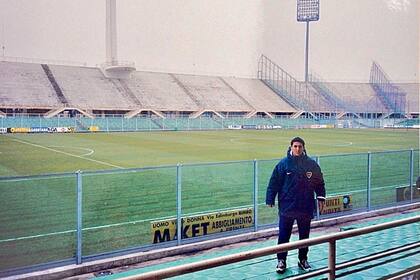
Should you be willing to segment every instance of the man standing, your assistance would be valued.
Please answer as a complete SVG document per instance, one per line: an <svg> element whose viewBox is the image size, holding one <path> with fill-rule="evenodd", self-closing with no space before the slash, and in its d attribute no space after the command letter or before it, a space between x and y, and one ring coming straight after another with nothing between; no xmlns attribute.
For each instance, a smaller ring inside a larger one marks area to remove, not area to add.
<svg viewBox="0 0 420 280"><path fill-rule="evenodd" d="M279 218L279 231L278 244L287 243L290 238L294 221L297 221L300 240L309 238L311 220L314 212L314 191L316 195L320 212L322 211L325 203L325 186L322 173L318 164L306 155L305 144L304 140L299 137L295 137L291 141L286 157L279 162L274 169L267 188L266 199L266 204L272 208L275 204L275 197L278 196ZM308 247L300 248L298 256L299 259L298 266L307 272L311 267L307 261ZM286 262L287 252L277 253L278 263L276 270L279 273L284 273L286 269Z"/></svg>

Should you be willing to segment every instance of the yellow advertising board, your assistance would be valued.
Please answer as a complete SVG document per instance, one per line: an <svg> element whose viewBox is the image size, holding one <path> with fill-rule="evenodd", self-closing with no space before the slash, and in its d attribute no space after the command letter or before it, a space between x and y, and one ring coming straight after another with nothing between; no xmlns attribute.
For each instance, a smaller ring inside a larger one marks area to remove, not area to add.
<svg viewBox="0 0 420 280"><path fill-rule="evenodd" d="M229 231L245 228L253 226L253 208L244 208L242 209L230 210L214 213L182 217L182 239L193 237L207 235L214 233ZM165 242L177 239L177 223L176 219L166 219L168 220L151 221L151 227L152 239L153 243L158 243Z"/></svg>
<svg viewBox="0 0 420 280"><path fill-rule="evenodd" d="M92 132L95 132L99 131L99 127L97 126L90 126L89 125L88 130Z"/></svg>
<svg viewBox="0 0 420 280"><path fill-rule="evenodd" d="M341 195L339 196L327 197L323 211L319 214L328 214L340 212L350 210L352 209L352 196L350 195Z"/></svg>
<svg viewBox="0 0 420 280"><path fill-rule="evenodd" d="M411 192L411 188L409 186L405 187L404 186L400 187L397 187L396 190L396 201L398 202L411 200L411 194L413 197L413 199L417 199L420 198L420 189L413 186L412 190Z"/></svg>

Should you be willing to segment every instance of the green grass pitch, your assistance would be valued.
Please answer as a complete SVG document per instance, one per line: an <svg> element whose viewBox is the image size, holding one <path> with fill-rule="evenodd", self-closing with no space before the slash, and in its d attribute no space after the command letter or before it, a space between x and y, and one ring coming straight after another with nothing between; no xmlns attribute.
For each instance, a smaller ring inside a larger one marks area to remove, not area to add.
<svg viewBox="0 0 420 280"><path fill-rule="evenodd" d="M309 155L326 155L408 149L412 148L419 149L418 130L379 130L361 129L357 130L343 129L305 129L307 130L239 131L195 131L122 133L70 134L30 134L0 135L0 176L31 175L35 174L65 172L73 172L77 170L98 170L120 168L132 168L148 166L155 166L182 163L190 163L279 158L283 157L290 139L295 136L302 136L307 142L306 147Z"/></svg>
<svg viewBox="0 0 420 280"><path fill-rule="evenodd" d="M259 223L271 223L276 221L276 210L267 208L264 204L265 188L272 170L279 158L283 157L292 136L304 137L309 156L320 156L328 194L354 192L354 207L365 207L366 187L367 152L414 149L419 149L418 130L319 129L313 130L237 131L196 131L121 133L61 134L28 134L0 135L0 176L17 176L67 172L83 170L83 255L90 255L147 244L151 242L150 222L166 217L173 217L176 213L176 163L182 163L182 214L218 211L222 209L252 205L253 197L253 159L258 159L259 204ZM0 270L75 257L76 198L76 177L71 173L67 175L33 178L29 180L0 180L0 226ZM393 152L372 155L372 170L373 204L392 203L395 198L395 186L408 184L410 152ZM123 168L132 168L171 165L164 168L145 170L137 172L125 172ZM419 152L415 151L414 174L419 175ZM193 165L189 163L205 163L246 160L223 164ZM113 169L113 173L96 173L91 171ZM326 156L338 154L355 154L343 156Z"/></svg>

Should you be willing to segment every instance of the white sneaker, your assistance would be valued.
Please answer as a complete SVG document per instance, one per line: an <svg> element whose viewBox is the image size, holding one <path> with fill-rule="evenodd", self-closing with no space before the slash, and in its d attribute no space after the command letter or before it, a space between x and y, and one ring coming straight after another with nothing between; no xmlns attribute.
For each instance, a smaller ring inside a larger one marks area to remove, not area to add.
<svg viewBox="0 0 420 280"><path fill-rule="evenodd" d="M276 268L276 272L282 274L286 271L286 264L285 260L281 260L283 259L279 260L277 265Z"/></svg>

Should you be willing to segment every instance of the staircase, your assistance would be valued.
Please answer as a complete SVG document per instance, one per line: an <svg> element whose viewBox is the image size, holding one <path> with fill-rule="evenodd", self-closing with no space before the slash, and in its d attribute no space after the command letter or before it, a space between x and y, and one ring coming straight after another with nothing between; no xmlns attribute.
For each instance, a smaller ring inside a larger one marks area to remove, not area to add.
<svg viewBox="0 0 420 280"><path fill-rule="evenodd" d="M158 129L163 129L164 128L163 125L158 122L153 118L150 118L151 122L152 122L160 128Z"/></svg>
<svg viewBox="0 0 420 280"><path fill-rule="evenodd" d="M310 106L305 99L307 95L308 91L306 84L298 81L292 76L264 55L261 55L260 60L258 64L258 77L261 81L290 105L296 109L301 110L307 111L307 112L311 111Z"/></svg>
<svg viewBox="0 0 420 280"><path fill-rule="evenodd" d="M47 64L41 64L41 65L51 84L59 100L64 106L68 106L68 102L56 80L51 70Z"/></svg>
<svg viewBox="0 0 420 280"><path fill-rule="evenodd" d="M370 78L370 84L380 100L384 105L386 109L393 113L405 114L406 98L406 93L402 91L399 87L395 86L390 80L387 75L378 63L373 62L371 67Z"/></svg>
<svg viewBox="0 0 420 280"><path fill-rule="evenodd" d="M203 107L200 101L191 93L177 77L173 74L169 74L178 86L194 101L199 107Z"/></svg>
<svg viewBox="0 0 420 280"><path fill-rule="evenodd" d="M310 82L313 87L317 92L321 94L331 107L336 109L338 111L346 111L346 106L344 102L338 97L335 95L333 90L329 87L323 81L319 76L312 73L311 72L310 78Z"/></svg>
<svg viewBox="0 0 420 280"><path fill-rule="evenodd" d="M88 131L89 129L89 127L83 124L80 120L81 119L76 118L77 130L80 131Z"/></svg>
<svg viewBox="0 0 420 280"><path fill-rule="evenodd" d="M123 79L110 79L120 93L129 100L136 105L141 107L143 106L141 102L137 97L131 90Z"/></svg>
<svg viewBox="0 0 420 280"><path fill-rule="evenodd" d="M289 117L292 119L296 119L300 117L305 111L304 110L300 110L294 113L294 114Z"/></svg>
<svg viewBox="0 0 420 280"><path fill-rule="evenodd" d="M49 111L44 114L44 118L50 118L55 116L65 110L65 107L59 107L61 108L56 108Z"/></svg>
<svg viewBox="0 0 420 280"><path fill-rule="evenodd" d="M244 118L250 118L257 114L258 113L257 110L254 110L252 111L247 114L246 114Z"/></svg>

